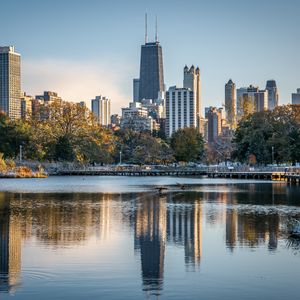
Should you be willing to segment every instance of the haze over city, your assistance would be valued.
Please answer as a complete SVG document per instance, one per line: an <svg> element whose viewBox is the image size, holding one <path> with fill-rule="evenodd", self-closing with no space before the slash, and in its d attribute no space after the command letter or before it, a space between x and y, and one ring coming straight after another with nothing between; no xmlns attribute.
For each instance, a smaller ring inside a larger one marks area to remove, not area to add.
<svg viewBox="0 0 300 300"><path fill-rule="evenodd" d="M280 104L291 103L291 94L299 87L298 74L300 66L299 54L300 38L298 19L300 4L297 0L279 1L209 1L109 1L57 1L45 2L31 0L22 2L6 2L2 1L0 15L1 36L1 44L6 45L15 45L18 52L22 53L22 90L35 96L45 90L57 91L64 99L72 101L84 101L89 105L92 98L99 93L111 98L112 113L120 113L120 108L125 107L132 98L132 79L139 76L140 47L144 42L144 14L148 13L148 29L149 41L154 40L155 30L155 17L158 17L158 35L163 51L165 82L167 88L172 85L182 86L182 71L184 66L193 64L201 68L203 106L220 106L224 101L224 85L230 77L236 82L237 88L251 84L264 88L267 80L275 79L279 88Z"/></svg>

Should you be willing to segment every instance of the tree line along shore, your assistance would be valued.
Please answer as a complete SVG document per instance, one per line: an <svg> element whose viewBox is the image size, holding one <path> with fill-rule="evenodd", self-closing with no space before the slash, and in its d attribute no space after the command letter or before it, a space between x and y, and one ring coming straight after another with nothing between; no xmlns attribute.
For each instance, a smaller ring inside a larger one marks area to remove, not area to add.
<svg viewBox="0 0 300 300"><path fill-rule="evenodd" d="M284 164L294 165L300 161L300 109L290 105L280 106L271 111L264 111L247 115L237 123L237 127L233 132L232 137L221 144L215 143L206 143L197 129L193 128L179 129L168 140L162 132L136 132L129 129L115 130L101 126L87 108L74 103L62 102L54 102L43 108L34 115L24 119L18 120L9 119L5 114L0 113L0 176L8 175L18 177L42 177L46 175L42 167L32 170L16 162L22 160L43 162L70 162L78 165L127 163L140 165L151 164L170 164L176 162L195 162L207 164L214 164L225 161L238 162L251 165Z"/></svg>

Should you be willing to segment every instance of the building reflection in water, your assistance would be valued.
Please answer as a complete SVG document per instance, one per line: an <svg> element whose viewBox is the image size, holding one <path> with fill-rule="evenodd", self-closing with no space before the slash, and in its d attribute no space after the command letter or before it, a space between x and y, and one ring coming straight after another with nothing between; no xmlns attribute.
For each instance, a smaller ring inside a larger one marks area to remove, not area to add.
<svg viewBox="0 0 300 300"><path fill-rule="evenodd" d="M0 200L0 267L0 291L7 292L13 292L20 283L21 261L21 232L20 221L19 216L10 211L9 207L5 203Z"/></svg>
<svg viewBox="0 0 300 300"><path fill-rule="evenodd" d="M199 265L202 253L202 211L200 201L194 201L190 202L189 198L182 198L179 194L179 198L170 193L166 197L151 196L145 196L137 199L136 203L135 228L135 250L140 250L143 286L143 290L155 295L159 295L163 287L164 267L166 241L184 247L185 265L194 267ZM187 205L181 203L183 201L188 201Z"/></svg>
<svg viewBox="0 0 300 300"><path fill-rule="evenodd" d="M135 230L135 249L140 250L141 256L141 261L143 284L143 289L155 294L162 290L163 280L165 248L166 236L166 199L161 197L148 197L147 196L138 199L136 205Z"/></svg>
<svg viewBox="0 0 300 300"><path fill-rule="evenodd" d="M226 227L225 235L226 245L232 252L237 246L256 247L267 242L269 252L277 249L278 241L278 237L280 229L280 223L283 217L279 215L279 211L274 211L270 212L266 207L265 210L263 205L268 204L273 205L275 197L274 194L274 188L268 186L266 190L263 186L258 191L254 184L248 186L248 193L203 193L203 198L204 202L219 203L225 204L223 212L213 209L207 209L207 220L214 220L213 224L222 224L225 215L225 229ZM282 195L282 187L277 187L279 195ZM248 206L241 206L241 204L251 204Z"/></svg>
<svg viewBox="0 0 300 300"><path fill-rule="evenodd" d="M201 204L197 196L191 203L191 195L184 196L180 195L179 198L169 193L168 200L169 208L167 214L167 238L168 242L175 243L176 245L180 245L184 247L185 257L185 261L186 265L194 267L200 264L200 260L202 255L202 211Z"/></svg>
<svg viewBox="0 0 300 300"><path fill-rule="evenodd" d="M141 259L141 270L143 289L153 295L160 295L163 288L164 271L166 244L175 245L184 250L184 261L189 270L194 270L199 267L202 257L202 236L204 221L206 226L212 227L218 224L220 228L224 228L226 247L232 251L238 247L255 247L265 244L270 252L277 249L279 232L281 228L288 218L288 214L280 213L276 210L264 209L264 204L269 205L286 203L295 205L298 195L293 189L286 191L282 188L272 189L272 193L263 185L259 186L259 191L252 185L248 185L248 191L245 187L243 192L236 191L234 187L230 187L231 192L196 192L168 193L164 196L149 194L116 195L100 194L6 194L4 198L0 198L0 291L12 291L20 282L21 258L21 241L33 237L42 244L57 248L82 245L93 236L104 241L112 237L112 226L119 229L123 226L132 226L134 230L134 247Z"/></svg>

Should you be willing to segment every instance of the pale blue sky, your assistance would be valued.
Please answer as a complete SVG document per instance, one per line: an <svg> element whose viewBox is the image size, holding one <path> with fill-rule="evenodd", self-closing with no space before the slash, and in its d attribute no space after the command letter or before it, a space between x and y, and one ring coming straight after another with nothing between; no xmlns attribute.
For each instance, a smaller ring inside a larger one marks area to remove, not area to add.
<svg viewBox="0 0 300 300"><path fill-rule="evenodd" d="M265 88L266 79L275 79L279 88L281 104L290 102L291 95L300 85L300 0L273 1L269 0L238 1L234 0L186 1L156 1L112 0L108 1L94 0L9 1L0 0L0 45L15 45L17 50L22 56L23 89L31 94L38 94L45 90L55 90L65 98L75 101L84 100L89 103L92 97L101 93L111 98L113 103L113 112L120 112L119 107L127 105L132 97L132 79L139 75L140 46L144 41L144 13L148 13L149 38L154 38L155 14L158 18L159 37L163 50L165 81L166 85L182 85L182 70L185 64L199 65L202 74L203 106L214 105L220 106L224 97L224 85L231 77L239 87L253 84Z"/></svg>

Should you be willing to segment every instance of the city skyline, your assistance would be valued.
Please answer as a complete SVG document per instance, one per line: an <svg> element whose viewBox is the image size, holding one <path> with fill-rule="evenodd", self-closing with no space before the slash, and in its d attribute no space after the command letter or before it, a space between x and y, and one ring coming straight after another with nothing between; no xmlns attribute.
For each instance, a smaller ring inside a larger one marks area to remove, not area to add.
<svg viewBox="0 0 300 300"><path fill-rule="evenodd" d="M3 3L0 15L0 26L11 25L2 34L1 45L16 45L16 51L22 55L22 90L33 95L39 94L44 90L54 90L66 100L79 102L83 100L87 103L97 94L101 93L112 99L112 113L117 113L132 100L132 79L138 77L139 69L140 48L144 39L144 13L148 13L149 42L155 39L155 18L157 14L159 41L164 49L163 54L166 87L174 85L182 86L181 71L185 64L199 65L203 82L203 106L220 106L224 101L224 85L231 77L238 87L253 85L264 88L267 80L276 80L280 94L280 104L291 103L291 95L299 86L297 79L297 71L300 66L297 50L299 46L299 31L297 27L297 14L300 4L292 0L284 3L276 3L265 1L259 5L257 1L252 1L253 7L257 7L258 12L265 11L264 17L244 4L234 1L225 2L215 1L209 4L201 1L188 1L183 3L167 1L163 3L138 1L129 1L133 6L117 1L106 3L99 1L89 1L89 6L76 1L60 3L56 1L41 3L30 1L23 3ZM15 16L26 15L26 22L9 22L7 11L15 11ZM245 40L253 36L253 46L249 45L245 46ZM180 43L180 39L194 41L186 46L185 42ZM47 22L40 22L40 16L47 18ZM99 11L101 17L95 18ZM112 9L117 4L118 9ZM181 22L175 22L178 17ZM248 23L244 20L254 20Z"/></svg>

